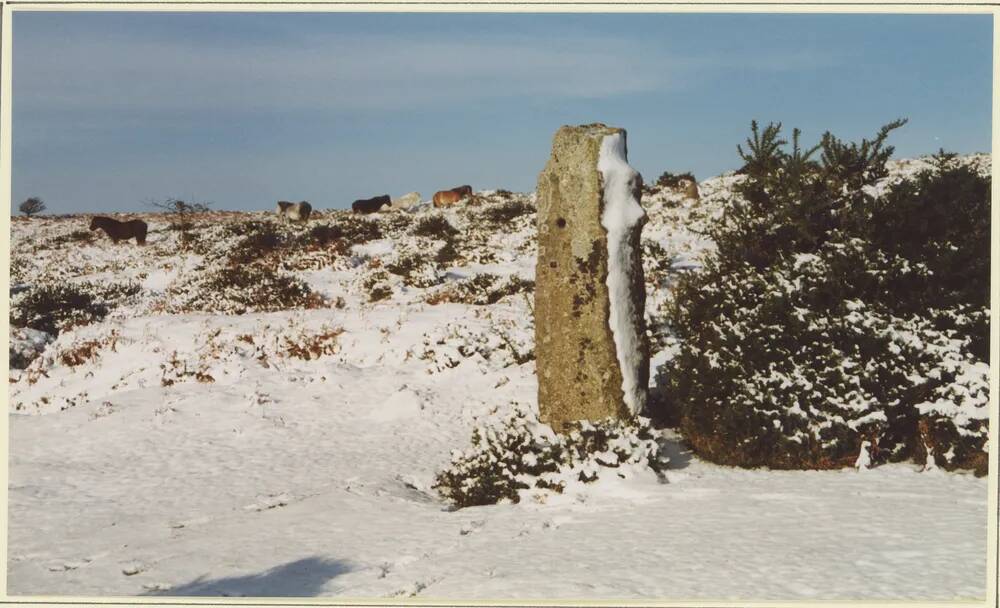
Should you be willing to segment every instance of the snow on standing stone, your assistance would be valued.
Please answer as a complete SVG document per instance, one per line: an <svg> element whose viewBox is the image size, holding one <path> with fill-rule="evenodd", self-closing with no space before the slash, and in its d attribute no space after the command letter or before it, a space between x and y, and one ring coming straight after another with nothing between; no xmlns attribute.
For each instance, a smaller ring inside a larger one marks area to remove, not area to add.
<svg viewBox="0 0 1000 608"><path fill-rule="evenodd" d="M637 252L642 227L646 220L646 214L639 201L643 178L627 162L625 133L621 132L603 137L598 165L604 184L604 207L600 222L607 231L608 261L607 283L610 301L609 325L613 334L622 378L622 388L626 404L633 415L645 409L646 395L646 384L642 370L644 365L648 370L648 356L642 346L643 310L633 293L635 289L643 290L641 258Z"/></svg>

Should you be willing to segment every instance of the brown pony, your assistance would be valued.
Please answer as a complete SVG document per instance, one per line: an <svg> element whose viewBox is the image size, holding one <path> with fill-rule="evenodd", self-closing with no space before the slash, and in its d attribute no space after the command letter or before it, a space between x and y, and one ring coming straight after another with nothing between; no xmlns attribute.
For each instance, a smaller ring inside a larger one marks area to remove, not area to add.
<svg viewBox="0 0 1000 608"><path fill-rule="evenodd" d="M455 204L463 199L472 197L473 192L471 186L467 185L463 185L449 190L438 191L433 198L433 203L435 207L441 207Z"/></svg>
<svg viewBox="0 0 1000 608"><path fill-rule="evenodd" d="M116 243L120 240L127 240L135 236L137 244L145 244L148 227L144 221L138 220L133 220L122 222L108 217L100 216L96 216L91 219L90 230L93 231L99 228L103 230L112 241Z"/></svg>

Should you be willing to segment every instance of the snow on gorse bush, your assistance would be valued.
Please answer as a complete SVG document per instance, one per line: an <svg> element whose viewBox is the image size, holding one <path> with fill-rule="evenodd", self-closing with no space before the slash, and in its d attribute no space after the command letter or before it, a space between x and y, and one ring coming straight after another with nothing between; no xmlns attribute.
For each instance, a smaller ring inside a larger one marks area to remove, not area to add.
<svg viewBox="0 0 1000 608"><path fill-rule="evenodd" d="M569 484L594 482L604 475L628 476L630 466L657 472L664 468L667 460L660 450L646 419L641 418L631 421L609 419L594 423L583 421L575 423L562 435L554 433L551 428L539 422L533 413L523 406L516 406L506 417L492 417L474 429L470 447L466 450L453 450L451 466L438 474L435 486L442 496L459 508L497 503L501 501L520 502L523 491L547 491L562 493Z"/></svg>
<svg viewBox="0 0 1000 608"><path fill-rule="evenodd" d="M796 130L791 153L785 152L777 124L760 131L754 123L741 183L712 235L718 249L701 271L686 275L678 284L669 315L679 354L660 370L667 403L689 445L701 456L723 464L785 468L830 468L852 465L866 440L873 463L913 459L949 469L970 468L985 474L988 426L989 230L990 179L942 152L932 167L909 179L887 184L885 164L893 149L884 145L889 132L903 123L899 121L884 127L874 140L848 145L828 134L813 150L801 151ZM819 150L821 161L810 159Z"/></svg>

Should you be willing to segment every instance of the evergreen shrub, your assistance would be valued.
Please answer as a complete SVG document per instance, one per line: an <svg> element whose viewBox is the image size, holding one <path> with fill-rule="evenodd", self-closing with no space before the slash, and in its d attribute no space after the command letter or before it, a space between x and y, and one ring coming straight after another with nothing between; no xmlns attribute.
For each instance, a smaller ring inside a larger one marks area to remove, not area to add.
<svg viewBox="0 0 1000 608"><path fill-rule="evenodd" d="M715 462L748 467L831 468L852 465L866 440L874 463L933 457L943 469L970 468L985 474L988 409L989 247L990 180L941 152L932 167L896 184L887 184L888 134L906 121L896 121L882 128L874 139L848 145L827 132L818 146L803 151L795 129L790 153L777 124L760 130L754 122L746 151L740 146L746 176L711 235L718 246L701 271L685 274L678 282L667 318L678 344L677 355L660 370L662 417L678 419L684 439L698 455Z"/></svg>
<svg viewBox="0 0 1000 608"><path fill-rule="evenodd" d="M469 449L453 451L451 464L437 476L434 488L457 508L493 504L503 501L518 503L521 491L531 489L561 493L572 483L593 483L603 475L616 473L626 478L625 467L634 466L660 473L667 461L654 437L646 419L623 420L609 419L597 422L582 421L570 424L565 433L557 434L549 427L538 422L537 418L523 406L516 406L507 416L492 419L474 428Z"/></svg>

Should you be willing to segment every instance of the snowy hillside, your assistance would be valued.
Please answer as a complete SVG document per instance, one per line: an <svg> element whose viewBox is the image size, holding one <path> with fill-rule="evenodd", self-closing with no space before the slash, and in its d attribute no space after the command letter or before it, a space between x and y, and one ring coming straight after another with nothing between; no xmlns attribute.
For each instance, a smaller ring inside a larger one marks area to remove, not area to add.
<svg viewBox="0 0 1000 608"><path fill-rule="evenodd" d="M13 595L334 595L342 598L533 599L947 599L984 597L986 577L987 480L963 473L922 472L913 464L886 465L866 471L748 471L712 465L691 456L672 430L659 431L670 460L663 479L635 474L581 485L562 495L540 494L517 503L452 510L431 485L455 449L467 447L473 427L518 405L537 410L533 355L534 195L487 191L470 204L441 211L429 206L363 217L327 210L306 225L278 224L268 212L195 215L190 227L174 216L149 214L149 244L113 243L87 231L88 217L14 219L12 226L12 304L16 312L43 286L76 311L59 334L12 328L11 357L24 367L10 370L10 444L8 592ZM676 274L699 266L700 255L714 246L704 233L739 176L727 175L700 182L700 201L655 186L642 197L649 217L643 241L654 373L672 355L661 317ZM925 160L891 163L895 176L913 173ZM970 159L988 172L988 155Z"/></svg>

